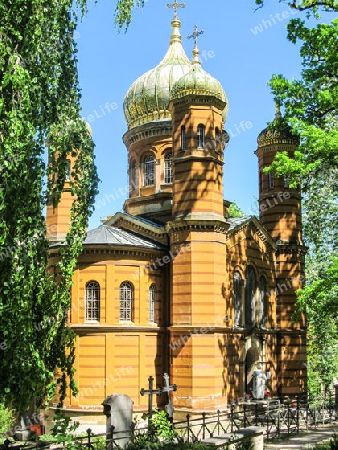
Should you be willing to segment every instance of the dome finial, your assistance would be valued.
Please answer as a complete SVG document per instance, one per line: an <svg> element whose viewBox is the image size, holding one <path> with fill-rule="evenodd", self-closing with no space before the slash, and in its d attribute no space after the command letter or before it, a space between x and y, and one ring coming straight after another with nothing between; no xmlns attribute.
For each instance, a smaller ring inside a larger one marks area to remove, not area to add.
<svg viewBox="0 0 338 450"><path fill-rule="evenodd" d="M198 36L204 33L204 30L198 31L198 27L196 24L194 27L194 31L192 35L188 36L188 39L194 38L193 60L193 64L201 64L199 58L199 53L200 53L198 48L197 43Z"/></svg>
<svg viewBox="0 0 338 450"><path fill-rule="evenodd" d="M168 2L167 7L169 8L173 8L174 10L174 20L178 20L178 17L177 10L179 7L184 8L185 8L185 3L177 3L177 0L174 0L174 2L173 4L169 4Z"/></svg>

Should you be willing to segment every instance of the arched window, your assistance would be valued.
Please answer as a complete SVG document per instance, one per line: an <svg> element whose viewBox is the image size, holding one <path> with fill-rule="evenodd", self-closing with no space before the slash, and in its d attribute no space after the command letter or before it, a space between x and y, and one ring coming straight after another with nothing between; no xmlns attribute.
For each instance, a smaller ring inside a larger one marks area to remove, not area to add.
<svg viewBox="0 0 338 450"><path fill-rule="evenodd" d="M120 285L120 321L126 321L131 322L133 319L132 313L133 311L133 286L128 281L124 282Z"/></svg>
<svg viewBox="0 0 338 450"><path fill-rule="evenodd" d="M198 144L198 148L204 148L205 146L205 127L203 124L199 124L197 130L197 136Z"/></svg>
<svg viewBox="0 0 338 450"><path fill-rule="evenodd" d="M255 325L255 298L256 284L255 273L253 267L249 266L246 271L245 295L245 324L251 327Z"/></svg>
<svg viewBox="0 0 338 450"><path fill-rule="evenodd" d="M267 318L267 285L266 281L264 277L261 277L259 283L259 313L259 325L260 327L264 327L266 326Z"/></svg>
<svg viewBox="0 0 338 450"><path fill-rule="evenodd" d="M155 317L156 297L156 291L155 284L152 284L149 289L148 294L148 320L150 323L154 323L156 322Z"/></svg>
<svg viewBox="0 0 338 450"><path fill-rule="evenodd" d="M288 188L289 186L289 181L288 177L284 177L283 182L283 186L284 188Z"/></svg>
<svg viewBox="0 0 338 450"><path fill-rule="evenodd" d="M155 159L153 155L148 155L144 160L144 186L150 186L155 184Z"/></svg>
<svg viewBox="0 0 338 450"><path fill-rule="evenodd" d="M98 282L94 281L91 281L86 284L86 302L85 321L100 321L100 286Z"/></svg>
<svg viewBox="0 0 338 450"><path fill-rule="evenodd" d="M186 149L186 133L185 126L181 126L181 149L184 150Z"/></svg>
<svg viewBox="0 0 338 450"><path fill-rule="evenodd" d="M234 279L233 277L234 285L234 325L238 327L242 325L242 281L240 273L236 271L235 273L234 271Z"/></svg>
<svg viewBox="0 0 338 450"><path fill-rule="evenodd" d="M135 160L133 160L130 165L130 190L132 190L136 189L137 184L136 183L136 164Z"/></svg>
<svg viewBox="0 0 338 450"><path fill-rule="evenodd" d="M269 172L268 177L268 187L270 188L274 188L274 172L270 171L272 172Z"/></svg>

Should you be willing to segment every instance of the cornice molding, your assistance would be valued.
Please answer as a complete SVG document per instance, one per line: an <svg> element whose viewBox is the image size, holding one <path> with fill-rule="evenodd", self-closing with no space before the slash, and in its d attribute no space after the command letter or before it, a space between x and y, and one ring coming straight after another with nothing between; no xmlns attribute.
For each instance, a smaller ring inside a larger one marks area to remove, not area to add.
<svg viewBox="0 0 338 450"><path fill-rule="evenodd" d="M184 231L211 231L220 233L225 234L230 226L230 224L225 221L220 220L216 219L205 220L191 219L178 219L173 221L168 222L165 227L166 231L169 235L175 232Z"/></svg>
<svg viewBox="0 0 338 450"><path fill-rule="evenodd" d="M125 133L123 137L123 141L128 149L133 144L139 141L153 137L164 136L172 137L173 130L172 129L172 119L165 119L163 120L155 121L137 126L132 128Z"/></svg>

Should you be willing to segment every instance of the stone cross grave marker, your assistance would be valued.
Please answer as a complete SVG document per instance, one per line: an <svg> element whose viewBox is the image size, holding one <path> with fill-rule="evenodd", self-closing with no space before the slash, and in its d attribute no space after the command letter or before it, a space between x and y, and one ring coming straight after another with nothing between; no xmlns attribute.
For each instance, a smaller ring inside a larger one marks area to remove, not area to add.
<svg viewBox="0 0 338 450"><path fill-rule="evenodd" d="M170 391L175 391L177 390L177 386L176 384L170 385L169 380L169 375L165 372L163 376L164 380L164 387L162 388L162 392L167 392L168 398L168 403L166 406L166 411L168 415L170 422L174 421L173 420L173 416L174 408L171 401L170 396Z"/></svg>
<svg viewBox="0 0 338 450"><path fill-rule="evenodd" d="M162 391L162 389L161 388L153 389L153 383L154 379L151 375L148 378L148 388L147 390L143 388L142 388L140 392L141 396L148 395L148 413L143 414L144 418L148 417L148 427L151 427L151 422L150 420L152 416L153 412L153 395L161 395Z"/></svg>

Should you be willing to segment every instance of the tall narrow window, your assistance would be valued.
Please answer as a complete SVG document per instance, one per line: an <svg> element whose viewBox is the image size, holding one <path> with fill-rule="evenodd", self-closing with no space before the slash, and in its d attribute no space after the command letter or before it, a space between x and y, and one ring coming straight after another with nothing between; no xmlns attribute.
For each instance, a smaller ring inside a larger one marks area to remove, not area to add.
<svg viewBox="0 0 338 450"><path fill-rule="evenodd" d="M130 190L132 190L136 189L136 164L135 160L131 162L130 167Z"/></svg>
<svg viewBox="0 0 338 450"><path fill-rule="evenodd" d="M120 321L132 321L133 317L132 318L133 306L133 288L130 282L123 282L120 286Z"/></svg>
<svg viewBox="0 0 338 450"><path fill-rule="evenodd" d="M171 184L172 182L172 153L168 153L165 155L164 162L164 180L166 184Z"/></svg>
<svg viewBox="0 0 338 450"><path fill-rule="evenodd" d="M238 327L242 325L242 281L240 273L236 271L234 274L234 280L233 278L234 284L234 325Z"/></svg>
<svg viewBox="0 0 338 450"><path fill-rule="evenodd" d="M69 181L71 178L71 161L67 159L66 161L66 165L65 180Z"/></svg>
<svg viewBox="0 0 338 450"><path fill-rule="evenodd" d="M289 182L288 177L284 177L283 183L283 187L286 188L290 187L289 186Z"/></svg>
<svg viewBox="0 0 338 450"><path fill-rule="evenodd" d="M186 133L185 126L181 126L181 149L184 150L186 149Z"/></svg>
<svg viewBox="0 0 338 450"><path fill-rule="evenodd" d="M86 284L86 308L85 321L100 321L100 286L98 282L94 281L91 281Z"/></svg>
<svg viewBox="0 0 338 450"><path fill-rule="evenodd" d="M272 170L270 173L269 171L268 178L268 184L269 188L274 188L274 173Z"/></svg>
<svg viewBox="0 0 338 450"><path fill-rule="evenodd" d="M144 186L149 186L154 185L155 181L155 159L153 155L149 155L145 158L144 163Z"/></svg>
<svg viewBox="0 0 338 450"><path fill-rule="evenodd" d="M267 313L267 286L266 281L264 277L261 277L259 283L259 326L261 327L265 327L266 325Z"/></svg>
<svg viewBox="0 0 338 450"><path fill-rule="evenodd" d="M261 192L263 188L263 175L261 171L259 173L259 192Z"/></svg>
<svg viewBox="0 0 338 450"><path fill-rule="evenodd" d="M156 285L152 284L149 289L148 294L148 319L150 323L154 323L156 322L155 317L156 297L156 291L155 286Z"/></svg>
<svg viewBox="0 0 338 450"><path fill-rule="evenodd" d="M200 148L204 148L205 146L205 126L201 124L199 124L197 129L197 133L198 147Z"/></svg>
<svg viewBox="0 0 338 450"><path fill-rule="evenodd" d="M256 282L255 275L253 267L249 266L246 271L245 294L245 324L251 327L255 325L255 300Z"/></svg>

